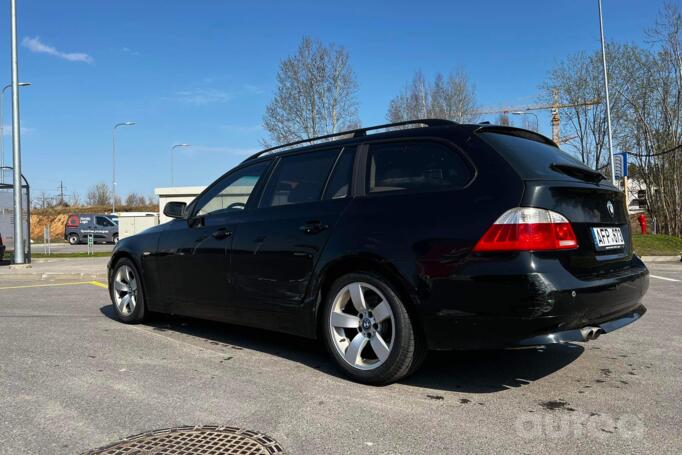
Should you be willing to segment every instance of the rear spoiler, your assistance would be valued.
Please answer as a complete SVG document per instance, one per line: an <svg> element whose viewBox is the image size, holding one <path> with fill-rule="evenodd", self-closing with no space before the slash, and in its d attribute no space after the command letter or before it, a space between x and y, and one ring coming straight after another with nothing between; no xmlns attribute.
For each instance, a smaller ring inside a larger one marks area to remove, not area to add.
<svg viewBox="0 0 682 455"><path fill-rule="evenodd" d="M483 125L474 130L474 133L483 133L487 132L510 135L538 142L558 148L558 145L550 139L538 133L532 131L514 127L497 125Z"/></svg>

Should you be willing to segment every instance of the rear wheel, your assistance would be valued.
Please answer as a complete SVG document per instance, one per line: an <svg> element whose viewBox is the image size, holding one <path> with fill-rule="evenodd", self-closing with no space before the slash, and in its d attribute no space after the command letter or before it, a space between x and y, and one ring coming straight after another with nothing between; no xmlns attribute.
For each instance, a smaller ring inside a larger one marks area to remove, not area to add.
<svg viewBox="0 0 682 455"><path fill-rule="evenodd" d="M343 276L333 284L326 298L323 319L323 327L324 337L328 348L337 363L350 377L360 382L371 384L386 384L399 380L414 371L419 365L424 356L425 348L419 338L404 304L390 284L380 276L366 273L354 273Z"/></svg>
<svg viewBox="0 0 682 455"><path fill-rule="evenodd" d="M118 243L119 239L119 238L118 234L114 234L116 235L113 235L112 240L115 246Z"/></svg>
<svg viewBox="0 0 682 455"><path fill-rule="evenodd" d="M69 244L74 245L78 244L80 240L78 234L72 233L73 234L69 234L68 239Z"/></svg>
<svg viewBox="0 0 682 455"><path fill-rule="evenodd" d="M142 321L145 316L145 311L144 296L141 278L134 264L128 258L123 258L116 263L111 278L110 287L110 295L115 312L119 320L125 323L137 323Z"/></svg>

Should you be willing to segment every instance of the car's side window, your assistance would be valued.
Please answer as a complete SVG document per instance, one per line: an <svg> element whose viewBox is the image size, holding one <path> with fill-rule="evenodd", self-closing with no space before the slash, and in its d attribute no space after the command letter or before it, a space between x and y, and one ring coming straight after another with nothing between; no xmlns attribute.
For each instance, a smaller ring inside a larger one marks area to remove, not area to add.
<svg viewBox="0 0 682 455"><path fill-rule="evenodd" d="M330 171L339 153L339 149L330 149L282 158L269 181L260 204L261 207L270 207L311 202L320 200L322 192Z"/></svg>
<svg viewBox="0 0 682 455"><path fill-rule="evenodd" d="M250 196L261 177L265 174L270 162L262 162L241 169L226 176L214 186L197 201L195 215L204 215L222 210L242 210L245 208Z"/></svg>
<svg viewBox="0 0 682 455"><path fill-rule="evenodd" d="M444 144L428 141L403 141L371 144L369 150L366 183L366 193L378 193L395 191L440 189L444 188L465 186L472 179L472 171L463 158Z"/></svg>
<svg viewBox="0 0 682 455"><path fill-rule="evenodd" d="M344 148L341 155L338 159L332 171L323 199L338 199L347 197L349 195L353 169L353 165L355 156L355 147L351 147L349 148Z"/></svg>
<svg viewBox="0 0 682 455"><path fill-rule="evenodd" d="M109 220L108 218L100 216L96 216L96 223L98 226L105 227L109 227L114 226L114 223Z"/></svg>

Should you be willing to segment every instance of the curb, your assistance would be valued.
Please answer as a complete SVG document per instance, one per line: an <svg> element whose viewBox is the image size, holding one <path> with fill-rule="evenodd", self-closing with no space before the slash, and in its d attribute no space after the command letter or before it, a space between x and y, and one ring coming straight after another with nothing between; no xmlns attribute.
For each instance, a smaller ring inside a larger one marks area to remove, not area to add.
<svg viewBox="0 0 682 455"><path fill-rule="evenodd" d="M680 255L676 255L674 256L643 256L641 257L642 261L647 262L678 262L682 261L682 257Z"/></svg>

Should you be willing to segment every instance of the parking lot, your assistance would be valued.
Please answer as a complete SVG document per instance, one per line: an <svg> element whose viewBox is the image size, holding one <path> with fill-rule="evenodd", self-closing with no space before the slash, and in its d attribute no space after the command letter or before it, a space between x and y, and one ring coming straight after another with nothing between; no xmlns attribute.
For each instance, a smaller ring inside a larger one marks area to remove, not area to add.
<svg viewBox="0 0 682 455"><path fill-rule="evenodd" d="M680 414L682 365L682 263L651 264L651 289L644 300L649 312L635 324L586 344L569 344L539 349L488 352L432 353L420 372L398 384L373 388L351 382L342 377L316 342L254 330L182 318L159 318L145 325L124 325L113 320L106 289L98 281L0 277L0 416L3 426L0 439L0 453L79 453L146 431L183 425L217 424L245 428L270 435L290 454L538 453L542 452L599 453L610 451L633 453L679 453L682 443Z"/></svg>

